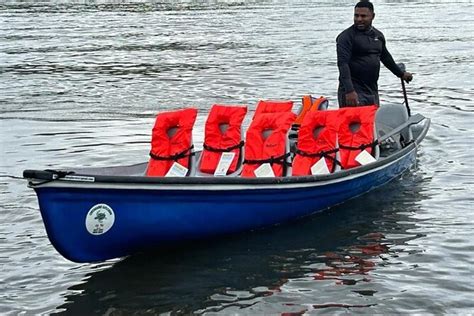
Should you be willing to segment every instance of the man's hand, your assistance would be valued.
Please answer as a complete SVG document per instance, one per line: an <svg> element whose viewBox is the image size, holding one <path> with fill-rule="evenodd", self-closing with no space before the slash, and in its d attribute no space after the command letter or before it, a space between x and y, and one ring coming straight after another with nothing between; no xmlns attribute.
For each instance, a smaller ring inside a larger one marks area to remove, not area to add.
<svg viewBox="0 0 474 316"><path fill-rule="evenodd" d="M349 105L355 106L359 104L358 95L356 92L357 91L353 91L348 93L345 95L346 100L346 104Z"/></svg>
<svg viewBox="0 0 474 316"><path fill-rule="evenodd" d="M408 83L411 81L412 81L413 77L413 75L409 72L404 72L402 76L402 79Z"/></svg>

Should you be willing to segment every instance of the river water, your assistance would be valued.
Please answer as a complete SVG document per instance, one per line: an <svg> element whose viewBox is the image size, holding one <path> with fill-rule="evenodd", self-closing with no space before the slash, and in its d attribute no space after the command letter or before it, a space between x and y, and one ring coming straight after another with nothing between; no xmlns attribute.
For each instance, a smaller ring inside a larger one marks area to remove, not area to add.
<svg viewBox="0 0 474 316"><path fill-rule="evenodd" d="M197 148L202 146L203 124L207 112L213 103L248 104L252 111L258 99L300 99L303 94L325 95L336 108L337 73L334 37L352 23L352 3L345 1L217 1L48 2L2 1L0 5L0 304L0 314L64 313L85 315L178 314L273 314L298 315L306 313L352 314L395 313L465 314L474 312L473 172L474 72L474 5L472 1L375 1L376 15L374 25L385 33L389 49L397 61L405 63L416 79L407 86L411 110L432 118L432 128L421 146L416 167L400 179L366 195L321 214L279 226L195 244L164 252L153 252L95 264L77 264L62 258L51 245L44 230L35 194L20 177L24 169L40 169L70 166L104 166L146 161L151 130L156 112L195 105L200 110L194 134ZM379 79L381 102L401 102L400 81L383 68Z"/></svg>

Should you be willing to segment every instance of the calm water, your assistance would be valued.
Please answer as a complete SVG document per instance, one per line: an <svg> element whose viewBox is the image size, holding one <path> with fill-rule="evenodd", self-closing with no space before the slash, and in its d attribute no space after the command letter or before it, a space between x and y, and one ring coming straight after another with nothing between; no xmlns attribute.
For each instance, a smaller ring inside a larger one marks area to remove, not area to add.
<svg viewBox="0 0 474 316"><path fill-rule="evenodd" d="M98 264L77 264L64 260L49 243L43 226L35 194L20 177L23 169L74 166L101 166L146 161L154 116L158 111L192 105L201 109L194 137L199 148L206 112L213 103L245 103L253 110L259 98L299 99L303 94L326 95L336 107L337 72L334 37L352 22L352 5L346 1L169 1L132 3L104 2L94 5L71 1L59 4L2 1L0 5L0 307L0 314L68 313L85 315L98 314L117 315L175 313L243 314L318 313L406 313L474 313L473 171L474 73L474 3L470 1L376 1L376 26L385 33L392 54L415 74L415 81L408 86L411 110L432 118L432 127L420 150L417 166L403 178L365 196L318 215L276 227L183 247L174 251L144 254ZM382 102L401 102L400 82L384 68L380 80Z"/></svg>

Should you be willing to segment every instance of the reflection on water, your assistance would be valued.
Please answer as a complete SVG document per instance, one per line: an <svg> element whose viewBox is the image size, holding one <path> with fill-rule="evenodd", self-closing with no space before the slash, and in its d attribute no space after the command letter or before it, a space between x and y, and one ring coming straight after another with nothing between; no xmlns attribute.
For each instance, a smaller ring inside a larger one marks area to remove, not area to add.
<svg viewBox="0 0 474 316"><path fill-rule="evenodd" d="M406 175L403 184L398 180L368 195L337 207L331 211L300 220L289 224L245 234L240 234L216 241L205 241L174 249L129 257L104 270L89 273L82 283L69 288L66 303L57 310L77 314L101 314L112 312L121 314L174 312L181 314L211 312L273 313L294 312L302 313L311 309L334 308L370 308L378 305L383 298L378 296L379 288L384 285L379 284L376 270L396 263L397 252L404 250L390 251L395 244L399 247L420 236L409 232L416 224L408 215L417 210L416 201L423 198L422 188L423 180L419 177ZM403 203L394 203L405 190L409 191ZM335 290L345 292L347 296L341 295L331 296ZM380 195L384 195L384 201L380 203Z"/></svg>

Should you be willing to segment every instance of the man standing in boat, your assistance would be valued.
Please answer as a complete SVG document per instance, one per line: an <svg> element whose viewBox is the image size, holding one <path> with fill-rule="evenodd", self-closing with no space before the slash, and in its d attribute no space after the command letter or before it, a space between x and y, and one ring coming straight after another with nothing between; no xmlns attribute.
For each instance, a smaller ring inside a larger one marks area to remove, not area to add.
<svg viewBox="0 0 474 316"><path fill-rule="evenodd" d="M338 97L339 107L355 106L362 105L379 104L378 86L377 82L379 77L380 67L380 61L394 74L408 83L414 78L411 73L402 71L395 62L386 47L384 35L378 30L372 26L372 22L375 16L373 4L371 2L362 0L355 5L354 12L354 24L337 36L337 63L339 70L339 80Z"/></svg>

